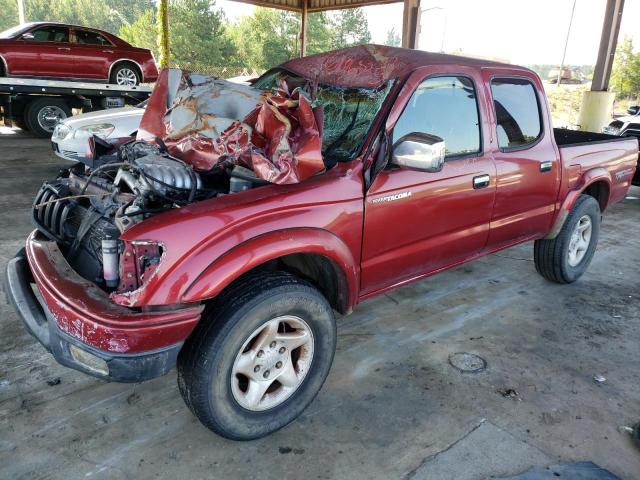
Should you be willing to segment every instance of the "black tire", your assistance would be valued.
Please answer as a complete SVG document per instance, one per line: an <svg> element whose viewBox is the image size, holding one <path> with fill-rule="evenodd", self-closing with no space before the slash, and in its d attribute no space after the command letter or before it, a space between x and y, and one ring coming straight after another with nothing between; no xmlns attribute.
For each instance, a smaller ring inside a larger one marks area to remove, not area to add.
<svg viewBox="0 0 640 480"><path fill-rule="evenodd" d="M600 231L601 215L599 204L595 198L584 194L579 197L556 238L539 240L535 241L534 248L534 258L536 270L545 278L553 282L564 284L572 283L582 276L590 264L596 249ZM591 239L582 259L575 266L569 265L569 249L572 235L577 224L586 214L591 221Z"/></svg>
<svg viewBox="0 0 640 480"><path fill-rule="evenodd" d="M259 438L276 431L296 419L316 396L324 382L332 364L336 342L336 327L332 309L324 297L310 284L290 274L277 271L264 271L251 274L233 284L220 295L206 311L204 318L186 342L178 358L178 384L185 403L204 425L218 434L233 440L249 440ZM233 364L240 350L254 331L268 321L283 315L294 315L305 320L313 335L313 357L305 377L295 391L281 403L263 411L254 411L244 408L234 397L231 385Z"/></svg>
<svg viewBox="0 0 640 480"><path fill-rule="evenodd" d="M114 67L112 71L109 79L109 83L118 85L118 74L122 71L127 70L131 72L135 75L135 84L129 86L136 86L140 84L142 80L141 75L137 66L128 62L123 62Z"/></svg>
<svg viewBox="0 0 640 480"><path fill-rule="evenodd" d="M34 135L44 138L50 138L53 132L55 125L54 121L48 122L40 122L39 117L40 113L47 109L52 109L59 114L61 120L69 117L73 114L71 110L64 100L52 97L44 97L32 101L26 106L23 117L25 125Z"/></svg>

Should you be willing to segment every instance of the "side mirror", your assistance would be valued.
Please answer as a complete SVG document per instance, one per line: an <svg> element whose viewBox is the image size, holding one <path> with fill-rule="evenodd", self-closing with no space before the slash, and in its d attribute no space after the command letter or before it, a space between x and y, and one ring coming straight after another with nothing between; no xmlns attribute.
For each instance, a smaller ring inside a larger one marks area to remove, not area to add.
<svg viewBox="0 0 640 480"><path fill-rule="evenodd" d="M640 106L632 106L627 109L627 113L630 115L636 115L640 114Z"/></svg>
<svg viewBox="0 0 640 480"><path fill-rule="evenodd" d="M418 132L414 132L402 137L393 145L392 154L392 164L405 168L414 169L421 171L434 173L441 171L444 165L445 157L445 143L443 139L437 136Z"/></svg>
<svg viewBox="0 0 640 480"><path fill-rule="evenodd" d="M23 40L34 40L35 38L35 36L31 33L25 33L19 37Z"/></svg>

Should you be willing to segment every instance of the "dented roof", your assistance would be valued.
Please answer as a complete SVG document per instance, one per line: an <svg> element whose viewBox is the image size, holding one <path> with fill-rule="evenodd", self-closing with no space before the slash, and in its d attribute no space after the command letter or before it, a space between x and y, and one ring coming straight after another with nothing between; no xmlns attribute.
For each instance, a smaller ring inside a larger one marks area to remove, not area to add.
<svg viewBox="0 0 640 480"><path fill-rule="evenodd" d="M389 80L404 77L419 67L430 65L451 64L480 67L506 65L495 62L453 55L449 55L380 45L369 44L351 47L291 60L283 64L282 67L301 76L321 83L360 88L376 88L381 86Z"/></svg>

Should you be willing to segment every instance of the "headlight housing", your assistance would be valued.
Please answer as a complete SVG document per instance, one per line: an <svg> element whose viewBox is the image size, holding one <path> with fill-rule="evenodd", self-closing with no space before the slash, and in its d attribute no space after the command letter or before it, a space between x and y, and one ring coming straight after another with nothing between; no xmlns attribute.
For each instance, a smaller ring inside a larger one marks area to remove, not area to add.
<svg viewBox="0 0 640 480"><path fill-rule="evenodd" d="M137 298L136 292L141 291L155 274L164 256L165 250L163 243L149 240L135 240L131 241L121 241L121 246L119 256L119 284L117 290L111 293L111 297L114 302L126 306L134 306L136 302Z"/></svg>
<svg viewBox="0 0 640 480"><path fill-rule="evenodd" d="M69 126L63 123L58 123L55 127L52 136L52 140L57 141L61 141L68 137L72 130Z"/></svg>
<svg viewBox="0 0 640 480"><path fill-rule="evenodd" d="M105 139L114 131L115 127L113 124L105 123L95 124L89 125L79 128L74 136L80 133L84 135L89 136L95 135L103 139Z"/></svg>

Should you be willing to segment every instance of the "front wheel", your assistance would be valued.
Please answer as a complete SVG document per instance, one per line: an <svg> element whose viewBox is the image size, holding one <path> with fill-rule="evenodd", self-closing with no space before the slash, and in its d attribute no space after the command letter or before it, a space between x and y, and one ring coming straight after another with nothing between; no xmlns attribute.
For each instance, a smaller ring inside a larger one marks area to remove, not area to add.
<svg viewBox="0 0 640 480"><path fill-rule="evenodd" d="M178 359L178 381L181 393L186 403L203 424L220 435L235 440L248 440L262 437L287 425L300 415L317 394L326 379L334 356L336 341L336 327L332 310L324 297L310 284L284 272L261 272L249 276L232 286L211 305L201 324L188 339Z"/></svg>
<svg viewBox="0 0 640 480"><path fill-rule="evenodd" d="M537 240L534 245L534 258L536 269L542 276L551 281L564 284L574 282L585 272L591 261L595 252L599 236L601 217L601 212L598 202L592 197L584 194L579 197L556 238L550 239Z"/></svg>

